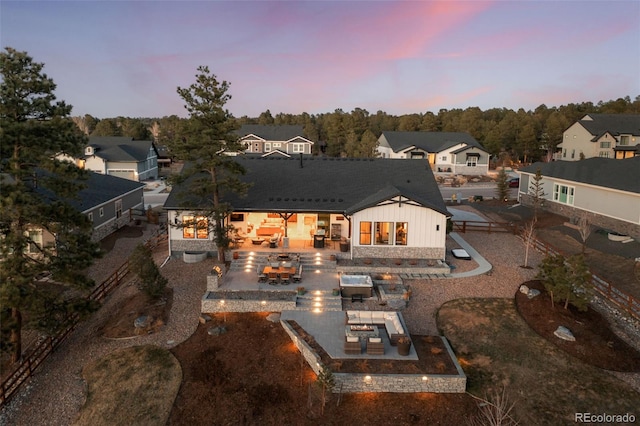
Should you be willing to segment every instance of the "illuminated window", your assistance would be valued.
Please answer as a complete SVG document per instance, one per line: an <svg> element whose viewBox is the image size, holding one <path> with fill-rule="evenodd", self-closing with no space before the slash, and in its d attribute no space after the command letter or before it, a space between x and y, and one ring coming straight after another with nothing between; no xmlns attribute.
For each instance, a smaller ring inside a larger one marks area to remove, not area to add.
<svg viewBox="0 0 640 426"><path fill-rule="evenodd" d="M395 241L395 245L407 245L407 232L408 226L407 222L396 222L395 227L396 231L395 233L396 237Z"/></svg>
<svg viewBox="0 0 640 426"><path fill-rule="evenodd" d="M194 217L192 216L183 216L183 238L187 239L191 239L195 238L195 228Z"/></svg>
<svg viewBox="0 0 640 426"><path fill-rule="evenodd" d="M208 219L205 217L199 216L201 217L197 217L197 225L196 234L198 239L207 239L208 237Z"/></svg>
<svg viewBox="0 0 640 426"><path fill-rule="evenodd" d="M376 235L375 242L376 245L388 245L393 243L390 237L390 232L393 228L393 222L375 222L375 231Z"/></svg>
<svg viewBox="0 0 640 426"><path fill-rule="evenodd" d="M371 222L360 222L360 245L370 245L372 242L371 233L372 235L372 226Z"/></svg>
<svg viewBox="0 0 640 426"><path fill-rule="evenodd" d="M183 238L188 239L208 239L208 219L203 216L183 216L182 220L183 222Z"/></svg>

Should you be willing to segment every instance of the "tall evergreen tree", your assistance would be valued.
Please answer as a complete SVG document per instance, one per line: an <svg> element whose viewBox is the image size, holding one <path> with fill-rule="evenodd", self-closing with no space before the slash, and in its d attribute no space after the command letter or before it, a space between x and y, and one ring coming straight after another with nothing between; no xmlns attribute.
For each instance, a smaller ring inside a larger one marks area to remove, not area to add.
<svg viewBox="0 0 640 426"><path fill-rule="evenodd" d="M43 71L44 65L33 61L27 53L7 48L0 55L0 68L2 79L0 86L0 158L0 311L11 314L9 323L3 322L2 328L9 333L13 361L17 361L21 354L21 335L23 312L28 312L29 319L36 325L51 331L62 325L60 321L66 319L70 313L87 307L82 292L70 290L85 290L93 284L81 271L90 265L98 253L97 246L90 240L91 224L88 219L69 204L82 187L82 179L87 173L71 163L57 160L59 153L79 158L86 143L86 138L70 118L71 107L60 101L56 102L54 82ZM45 273L51 274L55 286L45 286L37 284L37 278ZM43 244L45 236L52 236L52 244Z"/></svg>
<svg viewBox="0 0 640 426"><path fill-rule="evenodd" d="M175 178L177 183L183 182L189 195L184 201L187 207L198 209L199 215L206 217L206 221L194 219L198 223L184 224L181 226L206 226L209 231L213 231L218 253L218 261L225 261L225 252L229 244L228 230L225 224L225 219L232 211L232 207L221 200L225 192L245 193L248 185L240 181L239 176L245 173L244 167L224 152L238 152L244 149L234 132L237 128L237 124L230 112L223 107L232 98L228 91L231 84L226 81L219 81L215 75L210 72L208 66L199 66L195 82L187 88L178 87L177 92L184 102L189 115L185 128L184 138L172 142L170 149L178 158L187 162L181 175Z"/></svg>

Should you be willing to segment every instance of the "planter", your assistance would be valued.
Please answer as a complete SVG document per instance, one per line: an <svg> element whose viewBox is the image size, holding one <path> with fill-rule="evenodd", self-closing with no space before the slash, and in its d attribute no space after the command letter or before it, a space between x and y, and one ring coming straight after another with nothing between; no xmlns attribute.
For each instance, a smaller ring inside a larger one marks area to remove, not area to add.
<svg viewBox="0 0 640 426"><path fill-rule="evenodd" d="M339 245L340 247L340 251L343 252L348 252L349 250L349 243L345 242L341 242Z"/></svg>
<svg viewBox="0 0 640 426"><path fill-rule="evenodd" d="M330 261L336 261L336 256L334 255L330 255Z"/></svg>
<svg viewBox="0 0 640 426"><path fill-rule="evenodd" d="M397 346L398 354L402 356L408 356L410 352L411 342L398 342Z"/></svg>
<svg viewBox="0 0 640 426"><path fill-rule="evenodd" d="M340 290L338 289L333 289L332 294L334 296L339 296L340 294Z"/></svg>

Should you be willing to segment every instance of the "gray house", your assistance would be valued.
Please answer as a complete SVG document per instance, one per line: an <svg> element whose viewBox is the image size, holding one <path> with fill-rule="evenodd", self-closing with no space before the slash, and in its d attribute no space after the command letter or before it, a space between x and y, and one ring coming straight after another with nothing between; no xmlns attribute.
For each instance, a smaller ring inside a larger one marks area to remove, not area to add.
<svg viewBox="0 0 640 426"><path fill-rule="evenodd" d="M380 157L385 158L426 159L434 173L440 173L474 175L484 175L488 173L489 159L490 155L469 133L459 132L407 132L393 131L391 132L383 132L378 141L377 151Z"/></svg>
<svg viewBox="0 0 640 426"><path fill-rule="evenodd" d="M89 145L85 147L85 156L75 162L81 167L102 174L116 176L136 181L158 178L158 152L153 141L134 140L130 137L89 137Z"/></svg>
<svg viewBox="0 0 640 426"><path fill-rule="evenodd" d="M543 190L545 194L544 209L569 218L576 218L584 213L595 226L640 239L640 156L620 160L601 158L592 158L580 161L558 161L547 163L535 163L518 171L520 175L519 200L526 205L532 205L532 182L537 170L541 170Z"/></svg>
<svg viewBox="0 0 640 426"><path fill-rule="evenodd" d="M246 147L245 153L250 154L261 154L265 156L275 155L289 157L293 155L297 156L301 154L306 155L311 155L314 142L307 139L303 136L303 127L299 125L242 125L240 129L236 132L241 141Z"/></svg>

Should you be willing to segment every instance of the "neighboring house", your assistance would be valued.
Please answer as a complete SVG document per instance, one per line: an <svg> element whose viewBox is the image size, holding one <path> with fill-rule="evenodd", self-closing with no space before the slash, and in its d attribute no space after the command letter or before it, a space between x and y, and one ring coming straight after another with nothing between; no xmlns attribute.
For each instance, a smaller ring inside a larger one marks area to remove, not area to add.
<svg viewBox="0 0 640 426"><path fill-rule="evenodd" d="M139 181L158 178L158 153L154 143L150 141L135 140L129 137L89 137L89 145L85 147L84 158L76 160L76 164L84 168L98 173L120 177L135 181Z"/></svg>
<svg viewBox="0 0 640 426"><path fill-rule="evenodd" d="M542 208L574 220L584 213L595 226L640 239L640 156L621 160L601 158L592 158L576 162L558 161L547 163L536 163L519 170L520 175L519 200L526 205L532 205L531 187L537 170L541 170L543 190L545 194Z"/></svg>
<svg viewBox="0 0 640 426"><path fill-rule="evenodd" d="M352 258L375 257L384 258L445 259L446 221L449 215L431 170L424 161L414 160L308 157L296 158L240 156L236 160L246 168L247 172L241 179L252 184L245 197L239 197L232 194L224 201L233 205L234 213L229 218L230 224L255 238L281 234L293 240L315 241L315 235L323 235L331 241L349 240ZM180 186L174 188L163 206L168 212L170 254L175 255L195 251L215 253L216 247L207 218L198 216L197 210L187 208L189 202ZM174 226L194 222L194 226Z"/></svg>
<svg viewBox="0 0 640 426"><path fill-rule="evenodd" d="M71 206L87 216L93 224L92 241L99 241L122 227L133 220L132 214L134 210L144 210L144 196L143 192L144 184L121 178L89 172L87 180L83 181L85 188L79 191L77 197L70 201ZM41 247L55 245L55 236L39 227L34 227L28 231L33 243ZM51 198L50 192L37 188L35 190L44 197ZM38 250L34 248L28 247L26 252L37 254Z"/></svg>
<svg viewBox="0 0 640 426"><path fill-rule="evenodd" d="M640 115L624 114L587 114L564 131L562 141L558 146L559 152L555 154L555 159L567 161L577 161L581 159L596 157L622 159L640 155Z"/></svg>
<svg viewBox="0 0 640 426"><path fill-rule="evenodd" d="M292 155L311 155L314 142L303 137L303 127L299 125L242 125L240 129L236 132L240 138L240 142L246 145L246 153L269 155L275 153L281 156L288 157Z"/></svg>
<svg viewBox="0 0 640 426"><path fill-rule="evenodd" d="M383 158L426 159L434 172L471 175L484 175L488 173L490 155L469 133L457 132L405 132L394 131L390 132L383 132L378 141L377 153Z"/></svg>

